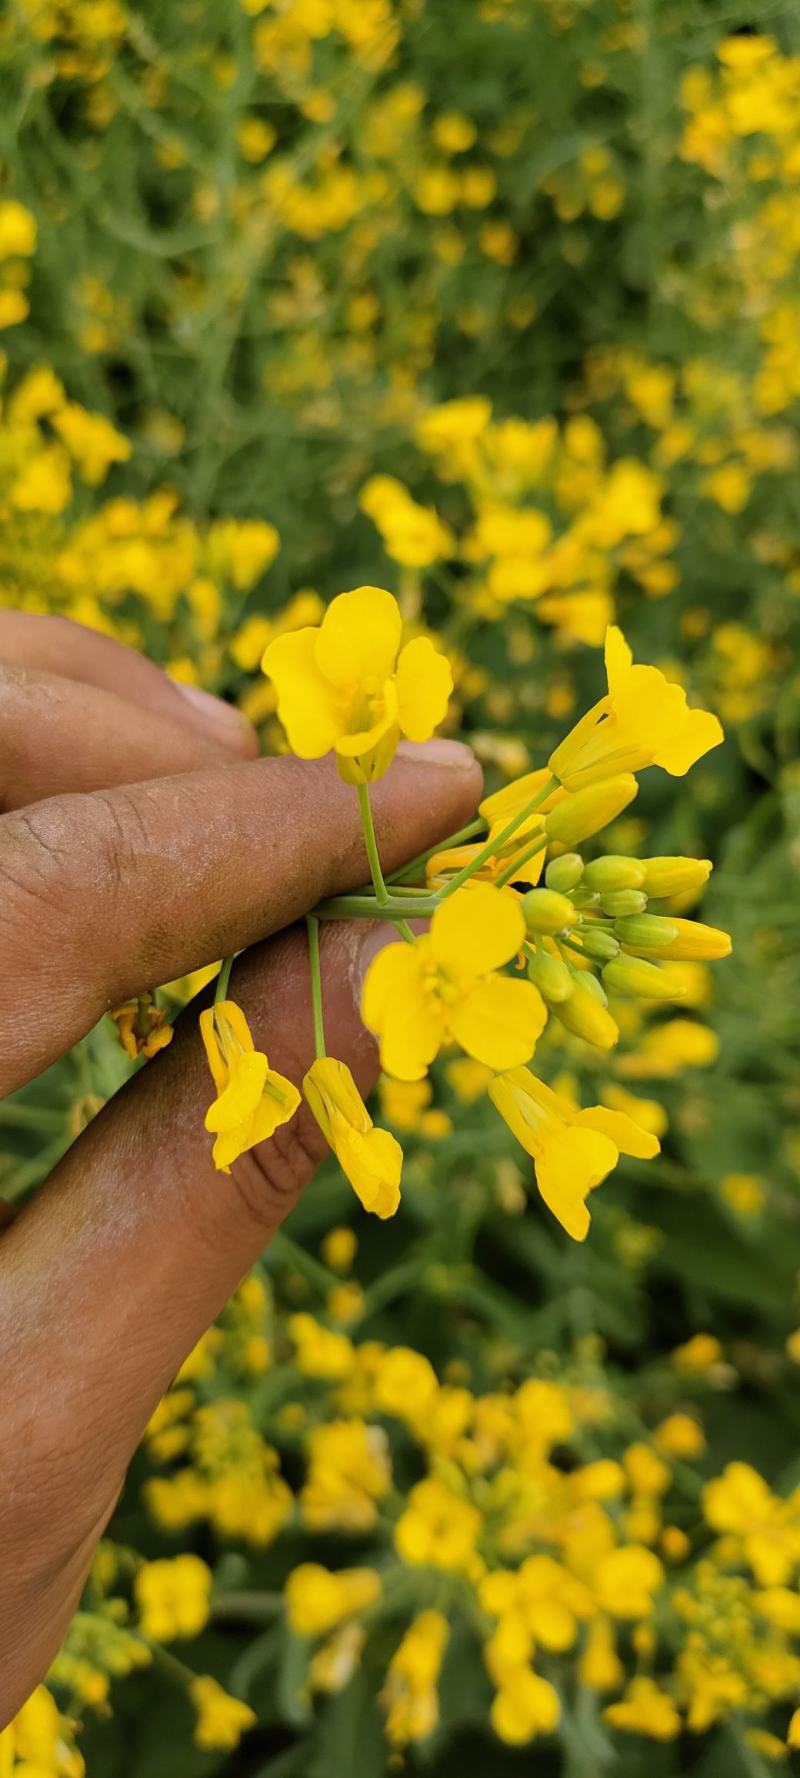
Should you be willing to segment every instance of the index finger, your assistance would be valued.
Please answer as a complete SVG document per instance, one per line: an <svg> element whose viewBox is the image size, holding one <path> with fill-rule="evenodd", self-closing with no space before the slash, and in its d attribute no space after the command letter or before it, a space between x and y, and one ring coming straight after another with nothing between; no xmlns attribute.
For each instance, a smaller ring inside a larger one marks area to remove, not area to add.
<svg viewBox="0 0 800 1778"><path fill-rule="evenodd" d="M85 1033L105 1011L140 992L250 944L297 919L320 899L369 880L356 794L340 778L332 760L308 762L287 758L233 764L98 793L51 798L0 819L0 1021L5 1036L0 1057L0 1093L10 1091L40 1071ZM468 747L439 740L419 746L404 742L393 765L371 792L383 865L394 868L458 828L472 812L480 794L481 772Z"/></svg>

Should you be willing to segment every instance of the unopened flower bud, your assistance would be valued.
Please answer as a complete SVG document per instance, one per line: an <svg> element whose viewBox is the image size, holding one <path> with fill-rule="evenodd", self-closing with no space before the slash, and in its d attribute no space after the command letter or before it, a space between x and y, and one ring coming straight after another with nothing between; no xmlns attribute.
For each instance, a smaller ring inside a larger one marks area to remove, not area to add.
<svg viewBox="0 0 800 1778"><path fill-rule="evenodd" d="M602 895L601 901L604 912L615 919L621 917L642 913L647 905L647 896L640 890L630 888L606 893Z"/></svg>
<svg viewBox="0 0 800 1778"><path fill-rule="evenodd" d="M622 944L635 951L644 950L659 952L677 937L678 931L676 923L668 919L647 913L642 913L615 920L615 933Z"/></svg>
<svg viewBox="0 0 800 1778"><path fill-rule="evenodd" d="M567 852L549 861L545 873L545 881L547 888L565 894L576 887L581 878L584 867L580 853Z"/></svg>
<svg viewBox="0 0 800 1778"><path fill-rule="evenodd" d="M656 964L637 957L620 956L607 964L603 970L603 981L609 991L630 996L660 1000L673 1000L682 998L681 990L677 991L665 972Z"/></svg>
<svg viewBox="0 0 800 1778"><path fill-rule="evenodd" d="M588 986L588 981L594 979L588 976L575 978L572 993L565 1002L555 1005L553 1010L561 1022L574 1034L602 1049L610 1049L618 1042L619 1031L614 1019Z"/></svg>
<svg viewBox="0 0 800 1778"><path fill-rule="evenodd" d="M620 950L620 942L615 936L601 928L596 929L593 925L585 925L579 930L584 953L593 960L604 962L608 961L617 956Z"/></svg>
<svg viewBox="0 0 800 1778"><path fill-rule="evenodd" d="M649 898L660 899L698 892L707 881L712 868L711 861L694 859L677 856L672 858L665 856L642 860L645 876L642 885Z"/></svg>
<svg viewBox="0 0 800 1778"><path fill-rule="evenodd" d="M580 883L572 893L571 898L576 909L581 910L599 908L600 902L599 892L590 890Z"/></svg>
<svg viewBox="0 0 800 1778"><path fill-rule="evenodd" d="M522 909L529 932L548 934L558 933L574 925L577 917L573 904L566 896L548 888L534 888L526 893L522 901Z"/></svg>
<svg viewBox="0 0 800 1778"><path fill-rule="evenodd" d="M578 978L578 986L589 993L603 1006L608 1006L608 997L602 983L596 975L589 971L585 971Z"/></svg>
<svg viewBox="0 0 800 1778"><path fill-rule="evenodd" d="M644 881L645 871L643 863L637 859L615 855L605 855L591 862L585 869L584 880L587 887L604 892L641 888Z"/></svg>
<svg viewBox="0 0 800 1778"><path fill-rule="evenodd" d="M658 949L658 956L674 961L708 961L720 959L730 954L733 945L730 935L724 931L698 922L676 917L669 922L675 930L675 935L669 943Z"/></svg>
<svg viewBox="0 0 800 1778"><path fill-rule="evenodd" d="M636 778L628 773L602 781L566 796L544 815L544 823L549 839L571 846L599 831L617 816L634 798L639 790Z"/></svg>
<svg viewBox="0 0 800 1778"><path fill-rule="evenodd" d="M573 989L573 976L562 959L538 949L528 962L528 977L533 981L549 1004L556 1004L568 999Z"/></svg>

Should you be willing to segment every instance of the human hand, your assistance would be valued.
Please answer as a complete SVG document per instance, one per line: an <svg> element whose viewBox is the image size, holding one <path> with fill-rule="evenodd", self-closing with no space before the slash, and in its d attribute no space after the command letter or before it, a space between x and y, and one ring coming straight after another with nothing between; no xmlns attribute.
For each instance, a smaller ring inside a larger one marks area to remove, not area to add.
<svg viewBox="0 0 800 1778"><path fill-rule="evenodd" d="M293 924L322 897L344 892L369 875L355 799L328 761L257 760L255 735L228 705L178 688L141 656L64 620L4 612L0 617L0 918L4 960L0 986L0 1095L36 1076L121 1001L230 952L255 947L235 967L235 996L275 1067L299 1084L314 1055L305 933ZM269 1142L241 1157L228 1178L214 1170L202 1116L212 1092L192 1007L165 1053L139 1073L91 1124L35 1198L0 1235L0 1345L5 1361L4 1435L0 1469L0 1727L8 1721L43 1673L63 1637L91 1559L146 1421L183 1360L291 1207L325 1152L324 1140L305 1106ZM420 748L406 744L372 796L381 855L388 871L462 825L480 795L480 771L467 748L438 741ZM323 931L322 965L330 1049L348 1064L362 1093L375 1084L377 1055L357 1012L363 968L389 932L338 921Z"/></svg>

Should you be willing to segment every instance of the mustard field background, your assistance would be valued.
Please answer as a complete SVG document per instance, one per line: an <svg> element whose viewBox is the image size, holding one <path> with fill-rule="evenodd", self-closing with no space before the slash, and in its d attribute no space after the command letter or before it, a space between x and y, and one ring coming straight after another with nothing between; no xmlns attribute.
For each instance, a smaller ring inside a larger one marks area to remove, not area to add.
<svg viewBox="0 0 800 1778"><path fill-rule="evenodd" d="M630 1110L663 1141L657 1161L625 1161L595 1196L589 1241L575 1245L530 1191L530 1164L486 1104L480 1066L446 1057L428 1087L386 1086L381 1112L408 1152L402 1208L389 1224L368 1219L331 1163L177 1379L136 1458L64 1652L0 1747L2 1777L193 1778L370 1778L394 1770L445 1778L764 1777L800 1744L800 1460L800 945L800 677L800 18L786 0L176 0L9 0L0 20L0 301L4 378L0 441L0 601L68 615L141 648L174 675L239 700L273 751L285 745L259 657L280 630L314 622L334 594L364 582L387 586L456 663L448 730L472 741L492 788L537 765L603 688L602 643L608 622L724 722L727 741L683 779L646 774L638 800L594 850L710 857L716 866L700 914L734 934L729 961L683 964L685 999L666 1008L619 1002L622 1043L609 1057L564 1032L536 1057L546 1078L587 1101ZM110 1021L0 1111L0 1189L13 1200L32 1190L131 1068ZM493 1625L476 1589L479 1551L501 1566L527 1560L538 1689L499 1714L481 1647Z"/></svg>

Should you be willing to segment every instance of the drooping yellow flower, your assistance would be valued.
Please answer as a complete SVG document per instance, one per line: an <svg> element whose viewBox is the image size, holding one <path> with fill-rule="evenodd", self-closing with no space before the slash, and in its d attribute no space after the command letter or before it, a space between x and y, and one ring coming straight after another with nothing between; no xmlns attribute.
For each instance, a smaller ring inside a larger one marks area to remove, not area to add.
<svg viewBox="0 0 800 1778"><path fill-rule="evenodd" d="M194 1740L199 1748L209 1750L231 1750L238 1746L241 1736L257 1722L256 1713L251 1707L231 1695L210 1675L199 1675L189 1684L189 1695L197 1713Z"/></svg>
<svg viewBox="0 0 800 1778"><path fill-rule="evenodd" d="M375 1127L346 1064L331 1057L316 1058L304 1079L303 1088L309 1107L364 1208L383 1219L393 1216L399 1205L403 1152L397 1140L388 1132Z"/></svg>
<svg viewBox="0 0 800 1778"><path fill-rule="evenodd" d="M689 708L683 687L669 683L659 669L646 665L634 665L631 651L620 629L611 625L606 634L605 653L609 692L583 717L552 754L548 765L564 786L574 791L620 773L634 772L655 763L673 775L684 775L700 757L724 739L719 719L709 712Z"/></svg>
<svg viewBox="0 0 800 1778"><path fill-rule="evenodd" d="M218 1096L209 1107L205 1120L205 1128L216 1135L212 1153L216 1168L228 1172L233 1161L244 1152L272 1135L277 1127L291 1119L300 1103L300 1095L293 1083L269 1067L266 1055L256 1050L244 1013L233 1001L223 1000L200 1013L200 1031Z"/></svg>
<svg viewBox="0 0 800 1778"><path fill-rule="evenodd" d="M319 627L307 627L276 638L264 651L263 670L276 686L279 714L293 751L302 758L318 758L334 748L340 773L350 783L365 784L380 776L390 764L401 736L417 742L429 739L445 715L453 681L449 663L428 638L418 637L401 648L402 618L395 598L379 587L363 586L334 598Z"/></svg>
<svg viewBox="0 0 800 1778"><path fill-rule="evenodd" d="M436 1725L439 1713L437 1683L450 1632L448 1621L440 1611L433 1609L422 1612L407 1630L390 1661L380 1700L387 1712L386 1731L390 1743L396 1748L429 1737Z"/></svg>
<svg viewBox="0 0 800 1778"><path fill-rule="evenodd" d="M408 944L389 945L372 961L364 985L362 1011L365 1023L380 1039L382 1064L387 1073L408 1081L420 1079L446 1039L455 1040L470 1056L495 1068L509 1068L529 1059L546 1022L546 1007L534 983L509 979L496 972L521 949L526 933L520 902L513 893L480 883L457 891L435 910L429 933Z"/></svg>
<svg viewBox="0 0 800 1778"><path fill-rule="evenodd" d="M522 1066L499 1076L488 1085L489 1097L524 1148L534 1159L537 1184L543 1200L568 1233L576 1240L584 1240L591 1223L586 1197L616 1165L620 1153L651 1159L659 1150L659 1141L624 1113L597 1106L578 1111Z"/></svg>
<svg viewBox="0 0 800 1778"><path fill-rule="evenodd" d="M558 1695L551 1683L536 1673L528 1666L522 1663L506 1672L490 1711L492 1724L499 1738L510 1745L523 1745L541 1734L549 1734L557 1727L560 1711Z"/></svg>

